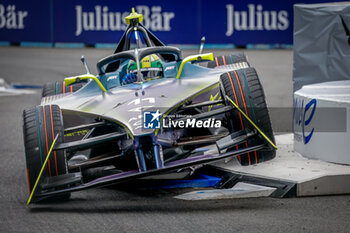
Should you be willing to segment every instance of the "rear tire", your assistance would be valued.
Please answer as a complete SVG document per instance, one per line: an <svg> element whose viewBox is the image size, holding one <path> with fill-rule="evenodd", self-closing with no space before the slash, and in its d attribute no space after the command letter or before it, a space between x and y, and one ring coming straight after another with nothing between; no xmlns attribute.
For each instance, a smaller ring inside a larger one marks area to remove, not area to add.
<svg viewBox="0 0 350 233"><path fill-rule="evenodd" d="M69 86L65 86L64 81L60 81L58 82L48 83L44 84L42 91L42 97L50 96L55 95L67 93L71 93L75 92L85 85L87 83L76 83Z"/></svg>
<svg viewBox="0 0 350 233"><path fill-rule="evenodd" d="M246 55L243 53L234 53L234 54L223 56L219 56L215 57L213 61L208 62L207 67L210 68L215 68L215 67L227 65L239 63L245 63L249 66L250 66Z"/></svg>
<svg viewBox="0 0 350 233"><path fill-rule="evenodd" d="M222 94L226 95L240 107L245 113L267 136L271 141L275 142L268 110L265 99L264 91L257 74L254 68L247 68L233 71L222 74L220 78L220 86ZM249 165L273 159L276 155L276 151L271 149L262 149L262 150L251 152L240 156L239 159L242 165ZM228 127L231 132L238 131L245 128L255 129L243 116L238 110L234 110L226 115L228 120ZM240 145L240 148L244 148L251 145L255 145L260 142L253 139ZM226 105L232 105L231 103L226 101ZM225 95L221 97L225 100Z"/></svg>
<svg viewBox="0 0 350 233"><path fill-rule="evenodd" d="M59 106L55 105L47 105L43 106L39 106L29 109L23 111L23 133L24 137L25 153L27 172L29 191L31 193L42 166L45 160L52 143L57 134L59 134L56 143L61 143L64 139L64 132L62 115ZM43 176L56 176L68 173L67 167L65 151L63 150L51 152L50 158L44 171ZM69 199L70 194L67 194L49 199L53 200Z"/></svg>

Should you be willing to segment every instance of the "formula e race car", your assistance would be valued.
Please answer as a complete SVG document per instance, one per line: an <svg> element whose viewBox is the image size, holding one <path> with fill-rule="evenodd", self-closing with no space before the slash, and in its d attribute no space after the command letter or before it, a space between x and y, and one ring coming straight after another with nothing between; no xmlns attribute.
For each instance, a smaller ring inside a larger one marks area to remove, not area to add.
<svg viewBox="0 0 350 233"><path fill-rule="evenodd" d="M227 56L213 57L212 53L193 55L183 59L179 48L166 46L153 34L142 25L142 15L133 11L125 20L129 25L113 54L100 60L97 64L98 76L91 74L84 58L82 60L87 72L86 74L65 78L63 82L47 83L43 88L41 104L23 111L23 127L25 150L30 197L28 203L42 200L44 198L69 198L71 192L90 188L110 185L142 178L162 176L179 178L176 173L191 175L195 169L206 164L234 156L243 165L250 165L275 158L274 138L263 90L255 69L251 67L244 54L240 53Z"/></svg>

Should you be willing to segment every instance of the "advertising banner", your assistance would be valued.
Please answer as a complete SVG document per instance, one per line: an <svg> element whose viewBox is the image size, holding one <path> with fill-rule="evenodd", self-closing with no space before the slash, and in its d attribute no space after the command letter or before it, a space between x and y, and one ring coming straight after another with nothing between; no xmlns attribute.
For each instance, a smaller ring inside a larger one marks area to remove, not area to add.
<svg viewBox="0 0 350 233"><path fill-rule="evenodd" d="M88 1L78 0L74 1L62 0L39 1L35 0L28 1L14 0L0 0L0 41L21 42L26 41L60 43L83 43L92 45L98 43L117 43L126 27L124 19L130 12L133 6L138 13L143 14L144 18L143 24L152 31L163 41L168 44L198 44L202 36L206 36L208 44L231 44L239 46L250 44L293 44L293 5L297 1L278 2L270 0L258 1L260 0L237 1L229 0L213 1L195 0L191 1L181 0L174 1L150 0L136 0L128 1L116 0L112 1L104 0L92 0ZM307 3L317 2L314 0L306 0Z"/></svg>
<svg viewBox="0 0 350 233"><path fill-rule="evenodd" d="M83 42L88 44L101 43L117 43L127 26L124 20L125 17L130 14L131 7L135 7L136 12L143 14L143 24L153 32L163 41L167 43L198 43L200 35L197 29L199 22L197 18L198 12L197 1L172 1L174 2L157 0L149 1L134 1L127 4L123 1L91 0L93 1L54 1L54 13L55 17L54 28L54 38L55 42ZM180 6L186 4L185 8Z"/></svg>

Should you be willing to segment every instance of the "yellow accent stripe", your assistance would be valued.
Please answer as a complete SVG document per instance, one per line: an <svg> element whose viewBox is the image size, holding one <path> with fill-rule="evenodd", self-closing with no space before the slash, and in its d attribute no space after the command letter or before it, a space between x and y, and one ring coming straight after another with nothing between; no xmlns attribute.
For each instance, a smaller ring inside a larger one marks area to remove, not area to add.
<svg viewBox="0 0 350 233"><path fill-rule="evenodd" d="M183 59L181 63L177 74L176 79L179 79L184 65L185 64L188 62L192 61L196 61L200 59L204 61L212 61L214 60L213 53L205 53L207 54L202 54L189 56Z"/></svg>
<svg viewBox="0 0 350 233"><path fill-rule="evenodd" d="M267 137L253 121L239 108L237 104L232 101L227 95L226 97L234 106L235 107L236 107L239 112L252 124L265 139L277 150L277 148L275 144Z"/></svg>
<svg viewBox="0 0 350 233"><path fill-rule="evenodd" d="M105 88L97 77L91 74L84 74L86 75L82 75L70 77L65 78L65 86L67 86L76 82L77 80L78 79L83 80L88 79L92 79L96 82L103 92L106 92L106 90Z"/></svg>
<svg viewBox="0 0 350 233"><path fill-rule="evenodd" d="M27 205L29 205L32 199L34 193L42 174L47 163L50 155L52 151L57 139L59 134L57 134L51 146L49 151L43 164L39 174L37 178L34 186L31 193L29 198L27 202Z"/></svg>

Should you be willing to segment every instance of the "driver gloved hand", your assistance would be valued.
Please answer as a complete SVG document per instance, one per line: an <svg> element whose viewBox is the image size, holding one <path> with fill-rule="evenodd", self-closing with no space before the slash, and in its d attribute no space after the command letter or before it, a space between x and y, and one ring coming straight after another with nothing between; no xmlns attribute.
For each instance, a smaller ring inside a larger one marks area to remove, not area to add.
<svg viewBox="0 0 350 233"><path fill-rule="evenodd" d="M135 74L133 73L129 73L125 74L121 81L121 85L124 85L132 83L137 81L137 78Z"/></svg>

